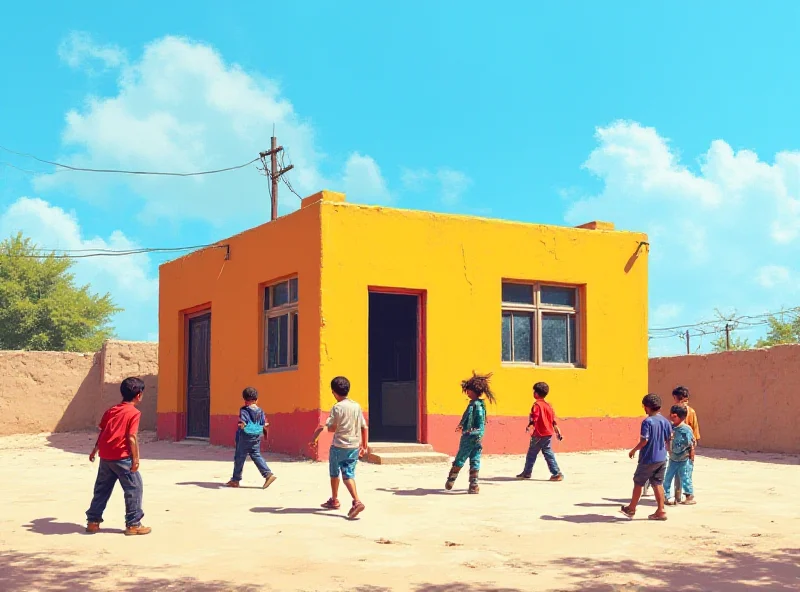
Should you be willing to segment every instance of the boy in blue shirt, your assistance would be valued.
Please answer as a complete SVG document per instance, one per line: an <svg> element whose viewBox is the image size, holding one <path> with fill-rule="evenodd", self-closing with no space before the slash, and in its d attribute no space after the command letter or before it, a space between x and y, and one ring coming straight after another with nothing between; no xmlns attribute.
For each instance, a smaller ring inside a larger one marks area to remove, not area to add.
<svg viewBox="0 0 800 592"><path fill-rule="evenodd" d="M260 449L262 439L267 430L267 424L264 411L257 406L258 392L254 387L246 387L242 394L245 404L240 410L235 442L234 468L232 478L226 485L227 487L238 488L242 477L244 463L249 455L252 460L265 480L263 488L267 488L276 480L276 476L272 473L261 454Z"/></svg>
<svg viewBox="0 0 800 592"><path fill-rule="evenodd" d="M672 506L680 503L691 505L695 503L694 498L692 478L692 464L694 460L694 450L695 442L693 429L685 422L689 412L683 405L677 404L672 407L670 413L670 420L674 427L672 439L670 444L669 459L664 485L666 505ZM673 479L676 483L676 498L671 501L671 488ZM681 486L687 495L687 501L681 502L680 497Z"/></svg>
<svg viewBox="0 0 800 592"><path fill-rule="evenodd" d="M640 433L640 442L628 453L631 459L639 452L638 466L634 475L634 487L630 504L621 508L621 512L630 518L634 517L637 505L642 495L644 487L649 481L652 485L658 506L657 512L649 516L650 520L665 521L667 517L665 510L665 496L663 483L666 470L667 452L667 446L672 436L672 424L660 414L661 400L657 394L648 394L641 401L647 416L642 422Z"/></svg>

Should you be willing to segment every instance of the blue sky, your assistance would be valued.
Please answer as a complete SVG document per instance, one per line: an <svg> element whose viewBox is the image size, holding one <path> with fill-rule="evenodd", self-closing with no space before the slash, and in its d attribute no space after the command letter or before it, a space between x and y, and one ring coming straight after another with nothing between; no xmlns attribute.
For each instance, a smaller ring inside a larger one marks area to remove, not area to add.
<svg viewBox="0 0 800 592"><path fill-rule="evenodd" d="M54 3L46 10L21 4L6 9L0 39L3 91L0 95L0 145L79 166L188 171L242 164L267 147L273 122L295 168L290 180L303 195L324 187L347 191L349 200L565 225L600 219L651 234L651 327L671 326L713 318L715 308L753 314L800 305L800 109L800 79L793 74L799 44L800 6L793 3L675 2L664 8L625 2L564 4L459 2L237 3L236 8L200 1L190 3L140 2L135 7L87 1L77 7ZM204 179L129 178L53 171L52 167L0 151L0 231L4 236L21 229L49 248L176 246L209 242L269 218L266 181L251 168ZM157 337L157 267L163 256L142 257L85 260L75 268L79 279L113 295L126 310L115 319L118 335L129 340ZM652 355L678 353L686 347L678 338L651 341ZM283 212L295 208L298 202L285 188L281 194ZM692 344L706 350L709 337ZM740 336L757 337L758 328Z"/></svg>

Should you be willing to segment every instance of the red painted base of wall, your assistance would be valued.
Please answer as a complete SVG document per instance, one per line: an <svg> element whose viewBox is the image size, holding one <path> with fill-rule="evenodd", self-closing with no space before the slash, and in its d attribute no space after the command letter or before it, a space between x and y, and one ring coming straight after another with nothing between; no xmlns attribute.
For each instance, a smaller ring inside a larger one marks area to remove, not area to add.
<svg viewBox="0 0 800 592"><path fill-rule="evenodd" d="M561 419L559 424L565 439L561 442L554 440L553 448L558 452L566 452L628 448L636 444L642 418L636 417L632 418L590 417ZM308 444L317 426L326 420L328 413L315 410L268 414L270 427L261 450L324 461L328 459L331 435L323 431L316 449L312 449ZM530 438L524 431L528 421L527 417L507 417L489 416L483 447L486 454L525 454ZM437 451L455 455L460 437L454 430L461 416L429 415L427 419L428 442ZM210 424L210 444L233 447L238 418L234 415L213 415ZM177 441L184 439L186 431L185 413L158 413L157 438Z"/></svg>
<svg viewBox="0 0 800 592"><path fill-rule="evenodd" d="M591 417L560 419L558 424L565 439L560 442L554 439L553 447L556 452L567 452L626 448L631 447L638 442L638 436L642 418ZM498 417L489 415L483 445L483 452L489 454L524 454L527 450L530 436L524 431L528 423L528 417ZM438 451L453 455L457 452L460 435L454 431L460 420L460 416L428 415L428 442Z"/></svg>

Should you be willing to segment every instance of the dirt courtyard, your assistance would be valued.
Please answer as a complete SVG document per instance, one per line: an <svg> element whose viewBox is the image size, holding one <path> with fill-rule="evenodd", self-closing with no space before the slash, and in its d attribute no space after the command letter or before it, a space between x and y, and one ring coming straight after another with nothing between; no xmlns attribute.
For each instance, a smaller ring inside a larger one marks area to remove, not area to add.
<svg viewBox="0 0 800 592"><path fill-rule="evenodd" d="M606 591L784 591L800 589L800 461L797 457L705 451L696 461L695 478L698 506L670 508L667 523L647 521L654 500L646 499L635 520L629 521L617 511L630 494L634 464L623 451L563 454L558 458L567 479L561 483L547 483L547 470L540 458L530 482L513 480L523 461L520 457L485 457L480 496L465 495L466 475L462 474L454 492L442 491L447 466L358 466L357 481L367 508L358 521L348 521L342 512L323 512L318 505L328 497L327 464L267 458L279 480L264 492L256 468L248 461L241 490L219 488L230 477L232 450L199 444L155 442L151 433L144 435L141 469L145 485L144 508L151 536L122 537L124 504L117 487L105 515L104 531L91 537L81 533L97 467L86 459L94 438L90 433L0 437L0 591L48 590L191 591L241 590L454 592L555 590Z"/></svg>

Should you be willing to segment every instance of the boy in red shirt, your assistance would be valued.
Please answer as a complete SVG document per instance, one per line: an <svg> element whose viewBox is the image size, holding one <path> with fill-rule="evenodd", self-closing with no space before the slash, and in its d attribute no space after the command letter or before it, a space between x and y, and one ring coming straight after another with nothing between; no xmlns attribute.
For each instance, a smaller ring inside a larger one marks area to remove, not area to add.
<svg viewBox="0 0 800 592"><path fill-rule="evenodd" d="M551 447L552 438L554 434L562 441L563 438L557 425L555 413L552 406L544 400L549 392L549 386L543 382L534 384L533 391L535 401L531 410L530 419L526 431L532 430L531 438L524 469L516 478L523 479L530 479L535 461L540 451L543 455L551 473L550 481L562 481L564 477L559 468L553 451Z"/></svg>
<svg viewBox="0 0 800 592"><path fill-rule="evenodd" d="M99 531L103 513L117 481L119 481L124 493L126 511L125 520L126 524L125 535L145 535L151 532L150 528L142 526L141 521L144 514L142 510L143 483L139 470L139 449L137 435L141 413L135 406L141 402L145 386L141 379L134 377L124 379L121 385L122 402L106 411L103 416L99 425L100 433L89 458L93 463L99 451L100 461L94 491L94 496L88 511L86 532L92 534Z"/></svg>

